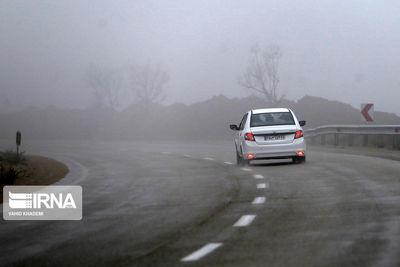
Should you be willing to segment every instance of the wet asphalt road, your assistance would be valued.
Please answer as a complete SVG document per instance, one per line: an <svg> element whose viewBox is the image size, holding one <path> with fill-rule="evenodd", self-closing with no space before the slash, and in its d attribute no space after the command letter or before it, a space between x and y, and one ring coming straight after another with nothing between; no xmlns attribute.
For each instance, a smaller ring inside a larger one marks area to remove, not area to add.
<svg viewBox="0 0 400 267"><path fill-rule="evenodd" d="M260 163L243 169L234 165L234 151L231 143L154 143L150 144L98 142L79 143L75 142L32 142L25 150L51 156L67 163L71 170L70 174L57 184L82 185L84 206L83 221L0 221L0 265L5 266L371 266L400 266L400 162L381 158L328 152L318 149L309 151L306 164L296 165L284 162Z"/></svg>

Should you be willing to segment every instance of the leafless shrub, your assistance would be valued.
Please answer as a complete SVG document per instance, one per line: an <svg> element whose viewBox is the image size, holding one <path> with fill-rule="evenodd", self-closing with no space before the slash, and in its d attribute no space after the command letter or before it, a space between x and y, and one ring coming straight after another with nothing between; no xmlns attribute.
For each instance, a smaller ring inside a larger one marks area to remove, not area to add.
<svg viewBox="0 0 400 267"><path fill-rule="evenodd" d="M248 90L254 91L260 94L273 106L279 104L284 99L284 95L279 93L278 89L279 83L279 66L280 60L283 54L281 48L273 44L262 51L259 46L254 46L251 50L249 62L247 68L239 79L238 83L244 88Z"/></svg>
<svg viewBox="0 0 400 267"><path fill-rule="evenodd" d="M123 77L121 73L116 70L98 67L91 65L88 69L85 76L85 80L87 85L91 90L94 97L95 102L95 106L101 108L109 108L115 111L120 105L120 100L123 87Z"/></svg>
<svg viewBox="0 0 400 267"><path fill-rule="evenodd" d="M134 94L137 100L142 104L146 106L150 104L155 103L161 101L166 97L164 92L165 86L169 80L169 74L159 66L153 66L150 64L148 64L144 66L135 67L131 67L129 71L130 75L129 88Z"/></svg>

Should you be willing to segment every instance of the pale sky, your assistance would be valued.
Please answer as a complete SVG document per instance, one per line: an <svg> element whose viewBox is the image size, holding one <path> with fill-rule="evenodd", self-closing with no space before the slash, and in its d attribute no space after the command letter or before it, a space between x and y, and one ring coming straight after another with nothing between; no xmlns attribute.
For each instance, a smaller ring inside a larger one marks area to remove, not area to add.
<svg viewBox="0 0 400 267"><path fill-rule="evenodd" d="M307 94L345 102L357 107L363 102L375 102L375 109L400 114L398 102L400 98L400 1L335 0L329 1L282 1L232 1L161 1L5 1L0 3L0 105L26 106L30 105L41 106L84 107L89 105L91 99L83 81L84 72L90 64L119 68L133 64L158 63L168 70L170 76L165 103L181 102L190 103L206 99L214 95L223 94L229 97L240 97L250 94L237 84L237 78L246 67L250 47L257 43L261 46L280 44L284 53L281 64L281 80L280 89L293 101Z"/></svg>

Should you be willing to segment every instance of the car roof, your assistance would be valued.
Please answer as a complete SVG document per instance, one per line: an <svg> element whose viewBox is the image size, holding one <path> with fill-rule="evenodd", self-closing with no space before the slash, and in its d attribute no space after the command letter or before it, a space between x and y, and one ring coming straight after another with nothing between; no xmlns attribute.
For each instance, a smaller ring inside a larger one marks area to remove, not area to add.
<svg viewBox="0 0 400 267"><path fill-rule="evenodd" d="M255 109L250 111L254 114L266 113L283 112L287 112L291 111L287 108L269 108L265 109Z"/></svg>

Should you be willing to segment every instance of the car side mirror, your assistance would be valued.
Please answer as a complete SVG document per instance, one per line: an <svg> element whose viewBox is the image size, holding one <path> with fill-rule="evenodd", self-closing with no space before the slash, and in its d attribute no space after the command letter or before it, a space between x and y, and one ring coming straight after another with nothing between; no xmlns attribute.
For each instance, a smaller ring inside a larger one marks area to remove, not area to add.
<svg viewBox="0 0 400 267"><path fill-rule="evenodd" d="M231 124L230 127L231 130L237 130L235 131L239 130L238 126L234 124Z"/></svg>
<svg viewBox="0 0 400 267"><path fill-rule="evenodd" d="M302 120L303 121L299 121L299 125L301 126L305 126L306 125L306 121Z"/></svg>

